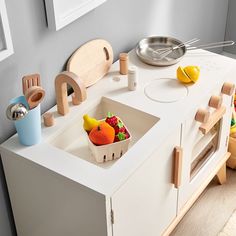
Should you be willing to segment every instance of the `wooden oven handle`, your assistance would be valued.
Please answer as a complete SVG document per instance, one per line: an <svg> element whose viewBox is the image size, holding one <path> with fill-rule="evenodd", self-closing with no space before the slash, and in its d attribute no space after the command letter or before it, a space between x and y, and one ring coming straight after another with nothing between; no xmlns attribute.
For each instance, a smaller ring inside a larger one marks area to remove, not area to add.
<svg viewBox="0 0 236 236"><path fill-rule="evenodd" d="M215 110L211 115L207 122L201 124L201 127L200 125L199 129L204 135L208 133L217 122L222 118L226 111L226 107L225 106L221 106L221 107Z"/></svg>
<svg viewBox="0 0 236 236"><path fill-rule="evenodd" d="M174 149L174 153L173 153L174 158L173 163L174 161L173 176L173 183L175 188L179 188L179 187L181 184L182 168L183 151L183 149L181 147L177 146Z"/></svg>

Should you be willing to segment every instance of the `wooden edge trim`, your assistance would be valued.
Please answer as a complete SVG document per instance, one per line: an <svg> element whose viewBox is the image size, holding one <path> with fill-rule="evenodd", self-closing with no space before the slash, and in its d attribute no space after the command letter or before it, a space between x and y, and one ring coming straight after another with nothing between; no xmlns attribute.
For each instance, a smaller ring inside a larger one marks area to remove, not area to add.
<svg viewBox="0 0 236 236"><path fill-rule="evenodd" d="M162 234L162 236L169 236L170 234L181 220L191 207L193 204L201 194L213 178L218 172L222 167L228 159L230 157L231 153L227 152L224 156L219 162L214 171L212 171L206 180L202 184L198 189L192 196L179 212L176 217L168 227Z"/></svg>

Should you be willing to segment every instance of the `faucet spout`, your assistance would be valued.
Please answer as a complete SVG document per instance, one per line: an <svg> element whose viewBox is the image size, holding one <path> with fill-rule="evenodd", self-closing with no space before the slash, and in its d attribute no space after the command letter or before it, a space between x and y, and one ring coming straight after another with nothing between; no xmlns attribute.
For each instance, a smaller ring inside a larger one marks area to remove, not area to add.
<svg viewBox="0 0 236 236"><path fill-rule="evenodd" d="M86 89L83 83L76 74L72 72L64 71L56 76L55 81L56 99L57 105L57 109L58 113L62 115L66 115L69 111L69 105L67 99L67 94L68 96L67 89L67 83L71 86L74 91L74 99L78 102L76 103L82 102L87 98Z"/></svg>

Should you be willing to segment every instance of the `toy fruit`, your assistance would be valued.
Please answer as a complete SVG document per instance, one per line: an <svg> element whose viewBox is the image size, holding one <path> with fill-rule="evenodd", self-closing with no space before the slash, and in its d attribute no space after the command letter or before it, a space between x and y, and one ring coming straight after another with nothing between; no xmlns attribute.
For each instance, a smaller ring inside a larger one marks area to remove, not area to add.
<svg viewBox="0 0 236 236"><path fill-rule="evenodd" d="M115 139L114 142L118 142L126 139L126 137L125 133L119 132L119 133L115 135Z"/></svg>
<svg viewBox="0 0 236 236"><path fill-rule="evenodd" d="M235 126L236 124L236 122L234 118L232 118L231 121L231 127Z"/></svg>
<svg viewBox="0 0 236 236"><path fill-rule="evenodd" d="M235 136L236 134L236 124L235 124L231 126L230 131L230 136L233 136L231 135Z"/></svg>
<svg viewBox="0 0 236 236"><path fill-rule="evenodd" d="M96 145L102 145L109 144L114 142L115 135L115 131L113 127L111 127L108 123L104 122L101 122L100 124L92 129L89 134L89 138L93 144L94 143Z"/></svg>
<svg viewBox="0 0 236 236"><path fill-rule="evenodd" d="M83 117L84 121L83 128L88 132L90 132L93 128L98 126L100 123L100 121L96 120L97 119L91 117L87 114L86 113Z"/></svg>
<svg viewBox="0 0 236 236"><path fill-rule="evenodd" d="M111 126L113 127L117 125L119 121L119 119L110 112L108 112L107 117L105 121L107 123Z"/></svg>
<svg viewBox="0 0 236 236"><path fill-rule="evenodd" d="M121 121L119 121L116 126L113 127L115 131L115 134L118 134L120 132L121 133L125 133L126 132L126 128L125 127Z"/></svg>
<svg viewBox="0 0 236 236"><path fill-rule="evenodd" d="M187 67L182 68L184 67L178 67L177 72L177 76L178 80L182 82L183 83L190 83L194 82L193 83L197 82L198 79L200 74L200 68L196 66L185 66Z"/></svg>

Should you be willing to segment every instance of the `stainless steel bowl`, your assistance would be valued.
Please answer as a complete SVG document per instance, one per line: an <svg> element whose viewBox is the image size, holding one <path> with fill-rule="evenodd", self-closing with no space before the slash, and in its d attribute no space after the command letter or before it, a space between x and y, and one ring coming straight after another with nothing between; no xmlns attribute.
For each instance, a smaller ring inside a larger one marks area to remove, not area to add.
<svg viewBox="0 0 236 236"><path fill-rule="evenodd" d="M16 121L22 119L27 115L28 111L28 110L24 104L20 103L13 103L8 106L6 111L6 115L8 119Z"/></svg>
<svg viewBox="0 0 236 236"><path fill-rule="evenodd" d="M186 52L186 48L185 46L174 50L169 54L165 57L161 59L158 57L154 51L161 48L165 48L174 47L182 43L181 41L174 38L168 37L156 36L152 36L154 37L148 37L141 40L136 47L136 53L140 60L147 64L153 65L156 66L167 66L175 64L180 61L183 56L184 56Z"/></svg>

